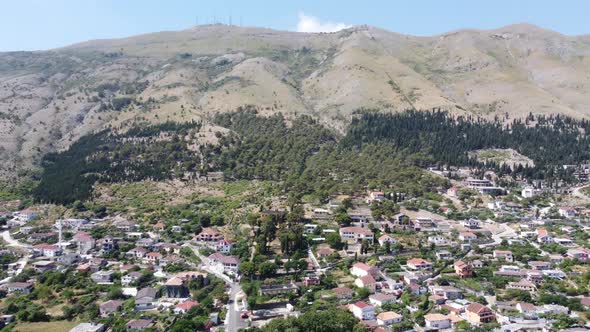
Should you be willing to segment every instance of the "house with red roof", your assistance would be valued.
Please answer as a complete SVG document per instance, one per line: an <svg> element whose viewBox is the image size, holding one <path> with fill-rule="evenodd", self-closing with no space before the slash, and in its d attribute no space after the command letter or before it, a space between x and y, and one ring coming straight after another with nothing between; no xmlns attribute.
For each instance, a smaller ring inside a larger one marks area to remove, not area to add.
<svg viewBox="0 0 590 332"><path fill-rule="evenodd" d="M415 270L427 270L432 268L432 263L424 259L420 258L413 258L409 260L408 259L407 264L408 268Z"/></svg>
<svg viewBox="0 0 590 332"><path fill-rule="evenodd" d="M348 227L342 227L338 230L342 240L346 241L355 242L361 242L364 240L373 241L374 237L373 232L366 228L361 227L357 226L352 226Z"/></svg>
<svg viewBox="0 0 590 332"><path fill-rule="evenodd" d="M375 310L374 306L362 301L359 301L349 305L349 309L353 314L355 317L361 320L371 320L375 318Z"/></svg>
<svg viewBox="0 0 590 332"><path fill-rule="evenodd" d="M177 314L183 314L187 312L192 308L200 305L201 304L197 301L187 300L187 301L180 303L175 306L174 313Z"/></svg>
<svg viewBox="0 0 590 332"><path fill-rule="evenodd" d="M372 293L374 293L376 289L376 282L374 278L370 275L368 275L355 279L355 285L358 287L362 288L366 288Z"/></svg>
<svg viewBox="0 0 590 332"><path fill-rule="evenodd" d="M219 232L211 228L204 228L198 235L194 237L194 240L198 243L215 243L224 239L224 236Z"/></svg>
<svg viewBox="0 0 590 332"><path fill-rule="evenodd" d="M374 276L372 277L377 278L379 274L379 270L377 267L368 265L368 264L361 262L357 262L351 267L350 272L353 275L357 277L361 277L369 275Z"/></svg>
<svg viewBox="0 0 590 332"><path fill-rule="evenodd" d="M33 252L37 255L48 257L54 257L58 256L62 254L62 250L57 245L51 244L44 243L36 245L33 248Z"/></svg>

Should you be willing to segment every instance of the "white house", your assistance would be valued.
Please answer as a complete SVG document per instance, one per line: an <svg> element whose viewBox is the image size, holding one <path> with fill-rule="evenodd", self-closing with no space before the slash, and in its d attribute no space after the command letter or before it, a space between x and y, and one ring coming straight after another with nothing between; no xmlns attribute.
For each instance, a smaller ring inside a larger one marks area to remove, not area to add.
<svg viewBox="0 0 590 332"><path fill-rule="evenodd" d="M366 264L361 262L357 262L351 267L350 272L353 275L360 278L369 275L376 277L378 276L379 272L378 268Z"/></svg>
<svg viewBox="0 0 590 332"><path fill-rule="evenodd" d="M391 325L401 323L403 316L395 312L391 311L387 311L385 312L381 312L381 313L377 315L377 324L380 325Z"/></svg>
<svg viewBox="0 0 590 332"><path fill-rule="evenodd" d="M561 207L558 211L559 215L565 218L573 218L576 216L576 212L574 208L570 207Z"/></svg>
<svg viewBox="0 0 590 332"><path fill-rule="evenodd" d="M459 240L460 240L464 242L471 242L477 240L477 235L471 232L460 232L459 235Z"/></svg>
<svg viewBox="0 0 590 332"><path fill-rule="evenodd" d="M397 242L394 238L387 234L384 234L379 237L378 241L380 245L380 246L384 246L386 243L390 243L390 245L393 245L397 243Z"/></svg>
<svg viewBox="0 0 590 332"><path fill-rule="evenodd" d="M357 301L359 302L354 303L349 306L350 311L352 312L355 317L361 320L371 320L375 318L375 310L374 306L362 301Z"/></svg>
<svg viewBox="0 0 590 332"><path fill-rule="evenodd" d="M222 253L227 254L229 254L234 245L232 242L225 240L221 240L215 243L215 250Z"/></svg>
<svg viewBox="0 0 590 332"><path fill-rule="evenodd" d="M429 236L428 238L428 242L437 246L443 246L447 244L447 238L441 235L436 235L434 236Z"/></svg>
<svg viewBox="0 0 590 332"><path fill-rule="evenodd" d="M433 313L431 314L427 314L424 316L425 322L425 326L428 328L441 330L451 328L451 322L450 318L446 315L441 314L437 313Z"/></svg>
<svg viewBox="0 0 590 332"><path fill-rule="evenodd" d="M41 256L50 257L55 257L61 255L62 251L57 245L42 243L44 244L38 244L33 247L33 251L37 254Z"/></svg>
<svg viewBox="0 0 590 332"><path fill-rule="evenodd" d="M502 259L508 262L513 262L514 260L512 252L507 250L494 250L493 255L494 258L498 259Z"/></svg>
<svg viewBox="0 0 590 332"><path fill-rule="evenodd" d="M407 266L411 269L416 270L420 270L431 269L432 267L432 263L424 259L420 258L413 258L407 261Z"/></svg>
<svg viewBox="0 0 590 332"><path fill-rule="evenodd" d="M471 219L461 221L462 226L463 226L470 229L475 229L480 228L480 221L476 219L472 218L469 218Z"/></svg>
<svg viewBox="0 0 590 332"><path fill-rule="evenodd" d="M374 237L373 232L366 228L355 226L349 227L343 227L339 229L339 233L342 239L342 240L349 241L361 242L364 240L373 241Z"/></svg>
<svg viewBox="0 0 590 332"><path fill-rule="evenodd" d="M25 210L18 211L13 213L13 219L23 222L28 222L34 219L38 216L38 212L28 209L23 209Z"/></svg>
<svg viewBox="0 0 590 332"><path fill-rule="evenodd" d="M543 228L539 228L537 231L537 240L539 243L548 244L549 244L553 242L553 239L549 234L547 230Z"/></svg>

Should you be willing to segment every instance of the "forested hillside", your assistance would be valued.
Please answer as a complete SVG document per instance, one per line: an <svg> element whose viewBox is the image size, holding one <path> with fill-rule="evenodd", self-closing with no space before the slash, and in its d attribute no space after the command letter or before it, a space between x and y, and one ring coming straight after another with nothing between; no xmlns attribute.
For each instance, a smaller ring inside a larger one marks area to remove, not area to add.
<svg viewBox="0 0 590 332"><path fill-rule="evenodd" d="M561 116L549 117L529 117L522 121L516 120L509 124L475 118L457 117L441 111L423 112L410 111L394 114L363 111L358 114L343 137L321 125L311 117L301 116L289 121L281 115L261 116L254 110L241 110L237 112L217 115L212 120L217 126L229 129L227 133L215 132L217 142L199 142L201 124L196 122L183 124L167 123L161 125L135 128L123 133L104 131L83 137L68 150L61 153L50 154L44 158L42 179L35 194L38 201L65 203L90 198L94 182L121 182L126 181L180 179L189 181L208 171L223 171L227 180L243 179L280 181L291 195L312 195L322 201L335 192L351 193L368 187L403 192L413 198L447 185L446 181L435 177L422 169L434 165L476 166L496 170L502 175L572 181L571 175L560 166L564 164L578 164L590 160L590 141L584 133L590 128L590 122ZM535 167L519 165L513 168L492 163L483 164L468 155L470 151L487 148L511 148L534 160Z"/></svg>
<svg viewBox="0 0 590 332"><path fill-rule="evenodd" d="M590 123L586 120L578 120L563 116L535 116L531 114L523 120L518 119L508 123L497 120L489 121L475 117L453 116L443 111L422 112L409 111L395 114L383 114L375 112L364 112L353 120L348 132L340 144L346 147L359 147L371 143L388 143L409 154L422 153L431 156L436 163L448 165L476 165L481 164L468 156L469 151L492 148L511 148L532 159L537 167L517 167L513 172L507 166L503 167L488 162L487 167L496 169L503 173L513 173L530 178L543 178L550 179L556 177L564 178L568 175L560 171L562 165L578 164L590 161L590 140L586 134L590 128Z"/></svg>

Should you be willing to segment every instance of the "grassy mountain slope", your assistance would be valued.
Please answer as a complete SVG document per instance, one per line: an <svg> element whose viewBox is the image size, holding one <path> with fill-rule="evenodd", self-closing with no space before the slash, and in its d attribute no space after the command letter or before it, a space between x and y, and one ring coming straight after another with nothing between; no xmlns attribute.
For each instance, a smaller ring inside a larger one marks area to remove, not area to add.
<svg viewBox="0 0 590 332"><path fill-rule="evenodd" d="M590 102L590 40L587 36L571 37L523 24L488 31L464 30L431 37L408 36L370 27L357 27L330 34L306 34L265 29L211 25L180 31L155 33L121 39L91 41L51 51L0 53L0 157L3 161L0 170L2 178L17 175L20 170L34 167L45 153L66 148L85 134L109 127L120 128L171 121L206 121L215 113L235 111L240 106L253 105L263 114L283 113L288 117L298 114L308 114L343 132L352 112L359 108L377 108L385 112L396 112L401 110L441 108L456 114L477 114L485 117L516 118L528 115L561 113L578 118L590 116L586 107Z"/></svg>

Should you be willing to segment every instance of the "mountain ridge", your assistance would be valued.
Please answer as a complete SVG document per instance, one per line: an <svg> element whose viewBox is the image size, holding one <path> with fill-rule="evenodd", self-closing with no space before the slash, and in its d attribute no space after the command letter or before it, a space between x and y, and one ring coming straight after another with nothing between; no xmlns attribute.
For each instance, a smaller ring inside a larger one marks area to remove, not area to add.
<svg viewBox="0 0 590 332"><path fill-rule="evenodd" d="M517 24L490 30L460 30L433 36L409 36L370 26L358 26L332 33L311 34L262 28L215 25L199 26L184 30L159 32L116 39L93 40L47 51L0 53L0 157L6 161L0 168L0 175L10 177L23 170L34 168L45 153L64 149L84 135L105 128L115 128L173 121L206 120L214 114L233 111L243 106L254 106L262 114L282 113L289 117L300 114L312 115L336 130L343 131L354 111L361 108L392 112L410 109L424 110L439 108L454 113L509 120L533 114L562 114L576 118L588 118L590 114L586 106L590 103L590 35L568 36L528 24Z"/></svg>

